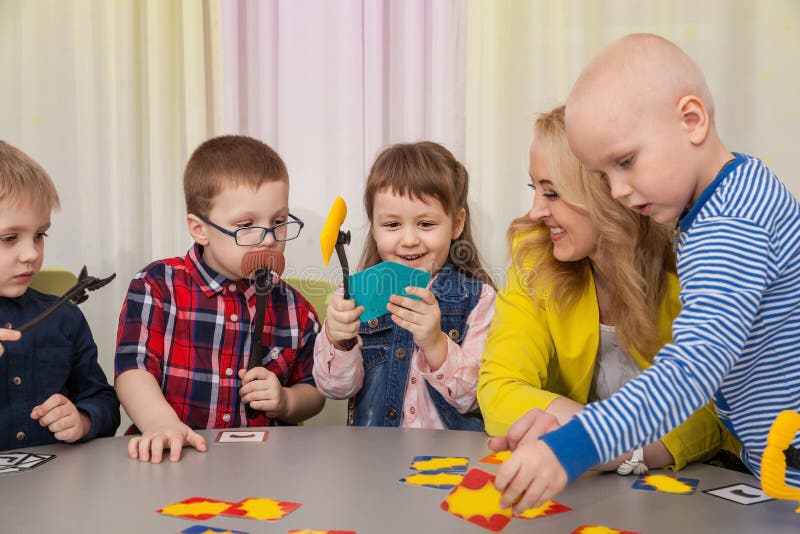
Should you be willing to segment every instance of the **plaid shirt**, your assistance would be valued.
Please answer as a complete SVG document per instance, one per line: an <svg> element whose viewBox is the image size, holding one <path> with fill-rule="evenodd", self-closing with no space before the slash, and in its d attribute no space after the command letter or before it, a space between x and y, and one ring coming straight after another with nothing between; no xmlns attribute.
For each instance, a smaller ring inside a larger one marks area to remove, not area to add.
<svg viewBox="0 0 800 534"><path fill-rule="evenodd" d="M251 323L255 310L255 291L249 279L231 281L212 270L202 259L202 247L194 245L184 258L172 258L152 263L134 276L120 315L115 360L115 377L130 369L141 369L150 372L160 385L166 399L182 421L193 429L278 425L259 411L255 418L248 420L245 415L245 405L240 402L238 370L246 368L251 346ZM268 295L262 340L262 366L275 373L283 386L304 383L314 386L312 374L314 342L320 326L312 306L297 291L278 280Z"/></svg>

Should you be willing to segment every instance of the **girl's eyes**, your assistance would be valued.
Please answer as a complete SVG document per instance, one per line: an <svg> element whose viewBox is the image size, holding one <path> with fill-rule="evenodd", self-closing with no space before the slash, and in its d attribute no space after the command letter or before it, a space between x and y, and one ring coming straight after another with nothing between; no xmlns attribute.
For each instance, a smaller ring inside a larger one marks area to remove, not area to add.
<svg viewBox="0 0 800 534"><path fill-rule="evenodd" d="M10 234L12 235L5 235L1 237L0 236L0 241L4 242L5 243L11 243L15 241L18 235L14 234Z"/></svg>
<svg viewBox="0 0 800 534"><path fill-rule="evenodd" d="M399 227L401 225L397 222L387 222L383 224L384 227L392 229L395 228Z"/></svg>
<svg viewBox="0 0 800 534"><path fill-rule="evenodd" d="M621 168L626 168L630 167L633 158L632 156L628 156L618 162L618 166Z"/></svg>
<svg viewBox="0 0 800 534"><path fill-rule="evenodd" d="M35 239L38 240L42 240L49 235L45 232L37 232L35 235Z"/></svg>

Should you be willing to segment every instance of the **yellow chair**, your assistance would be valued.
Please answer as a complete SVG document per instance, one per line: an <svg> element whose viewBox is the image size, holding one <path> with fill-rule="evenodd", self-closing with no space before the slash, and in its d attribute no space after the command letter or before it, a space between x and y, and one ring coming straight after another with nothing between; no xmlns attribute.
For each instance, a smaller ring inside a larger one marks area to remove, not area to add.
<svg viewBox="0 0 800 534"><path fill-rule="evenodd" d="M77 276L71 272L65 269L57 267L45 267L34 277L30 284L31 287L41 292L58 296L62 296L77 283Z"/></svg>
<svg viewBox="0 0 800 534"><path fill-rule="evenodd" d="M325 280L315 280L300 278L285 278L284 281L293 287L303 295L312 305L317 312L319 318L320 324L324 321L328 302L335 289L335 285Z"/></svg>
<svg viewBox="0 0 800 534"><path fill-rule="evenodd" d="M333 283L322 280L314 280L298 278L287 278L283 280L300 292L314 307L319 316L320 324L324 321L328 302L336 287ZM319 414L307 420L302 424L316 426L347 425L348 400L340 400L326 399L325 406ZM319 335L325 335L322 331Z"/></svg>

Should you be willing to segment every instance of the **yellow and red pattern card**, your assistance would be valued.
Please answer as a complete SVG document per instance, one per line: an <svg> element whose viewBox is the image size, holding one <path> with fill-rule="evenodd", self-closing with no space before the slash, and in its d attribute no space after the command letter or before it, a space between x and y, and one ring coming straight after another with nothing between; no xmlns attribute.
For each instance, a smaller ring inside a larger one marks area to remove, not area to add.
<svg viewBox="0 0 800 534"><path fill-rule="evenodd" d="M157 513L192 520L196 520L200 521L209 519L217 516L227 509L231 507L234 503L199 497L191 497L179 502L168 505L156 511Z"/></svg>
<svg viewBox="0 0 800 534"><path fill-rule="evenodd" d="M521 513L516 515L516 517L527 519L531 519L570 511L573 510L569 507L551 500L537 507L527 509Z"/></svg>
<svg viewBox="0 0 800 534"><path fill-rule="evenodd" d="M301 506L301 503L282 501L266 498L248 498L234 504L220 513L224 515L260 520L278 520L292 512Z"/></svg>
<svg viewBox="0 0 800 534"><path fill-rule="evenodd" d="M638 477L632 486L632 489L663 492L668 493L688 495L694 494L700 480L691 478L682 478L674 477L662 474L645 474Z"/></svg>
<svg viewBox="0 0 800 534"><path fill-rule="evenodd" d="M480 463L495 464L501 464L511 457L512 451L508 450L504 451L494 452L486 456L480 460Z"/></svg>
<svg viewBox="0 0 800 534"><path fill-rule="evenodd" d="M632 531L620 530L603 526L597 525L583 525L574 530L571 534L640 534Z"/></svg>
<svg viewBox="0 0 800 534"><path fill-rule="evenodd" d="M458 517L495 532L502 530L512 518L511 507L501 508L500 504L501 494L494 486L494 475L479 469L472 469L467 472L462 481L439 506L444 510Z"/></svg>

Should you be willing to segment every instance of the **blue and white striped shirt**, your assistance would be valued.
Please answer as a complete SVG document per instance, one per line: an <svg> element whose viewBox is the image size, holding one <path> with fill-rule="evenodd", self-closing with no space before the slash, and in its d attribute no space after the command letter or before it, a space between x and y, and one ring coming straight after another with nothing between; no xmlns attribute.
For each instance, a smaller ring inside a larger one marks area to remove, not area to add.
<svg viewBox="0 0 800 534"><path fill-rule="evenodd" d="M760 476L761 460L769 429L776 416L783 410L800 411L800 203L759 159L736 153L679 223L681 232L678 248L678 273L681 285L682 311L673 323L673 343L664 346L655 357L656 363L605 401L589 405L567 425L541 438L551 447L572 480L592 466L655 441L686 419L695 410L714 398L720 419L743 443L742 459L756 476ZM800 488L800 471L788 469L786 482ZM795 437L794 446L800 445L800 438Z"/></svg>

